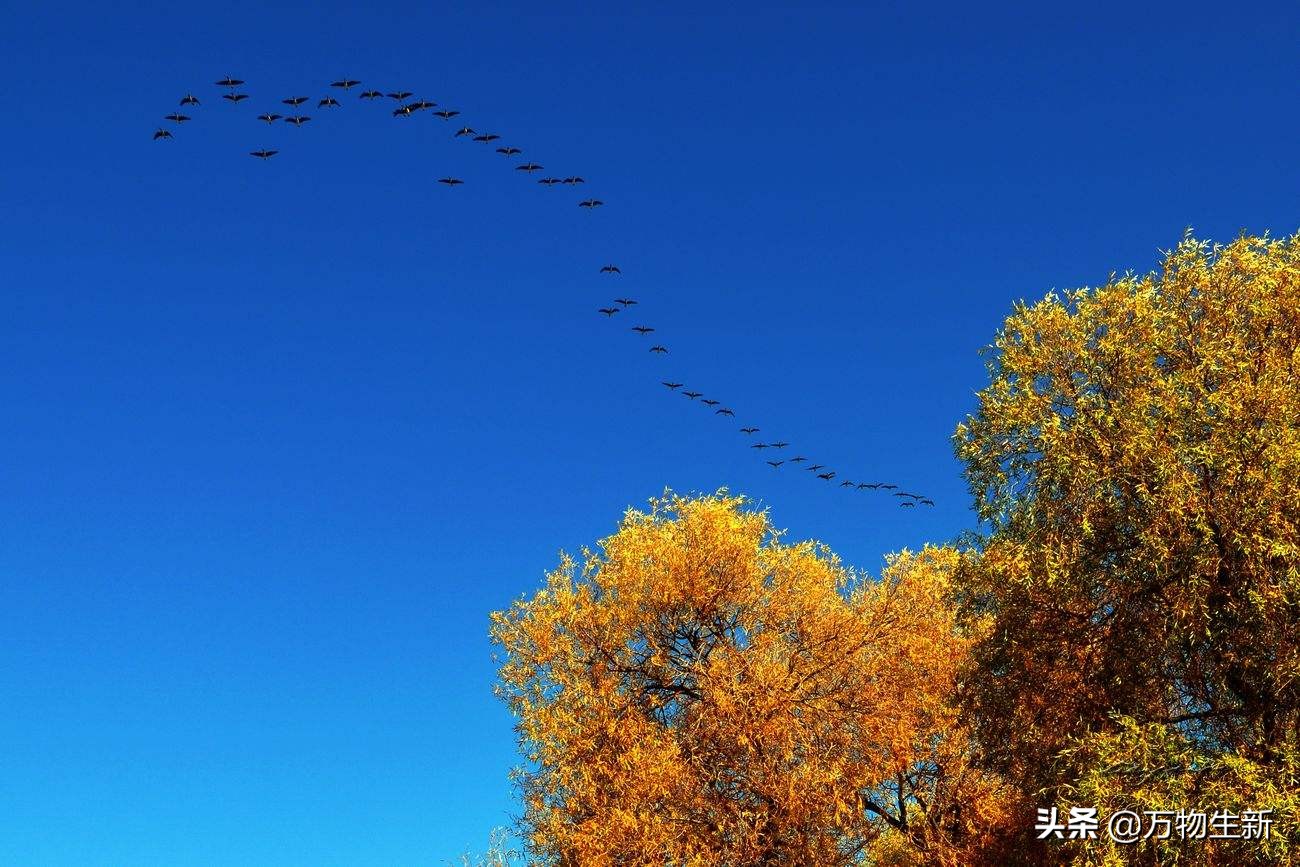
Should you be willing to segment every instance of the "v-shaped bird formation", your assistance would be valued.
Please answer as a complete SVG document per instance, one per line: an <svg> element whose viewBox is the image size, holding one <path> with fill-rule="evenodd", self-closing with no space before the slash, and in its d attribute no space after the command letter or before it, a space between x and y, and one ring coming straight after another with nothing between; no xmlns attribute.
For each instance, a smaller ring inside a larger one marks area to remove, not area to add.
<svg viewBox="0 0 1300 867"><path fill-rule="evenodd" d="M934 506L933 500L921 494L899 490L896 484L879 481L855 481L841 477L839 472L802 454L786 457L789 441L748 442L767 465L777 470L790 465L788 471L798 468L839 490L855 492L882 492L891 494L899 507ZM445 122L461 115L461 111L440 106L437 102L425 98L414 99L413 91L396 89L387 92L371 88L358 93L358 100L366 103L389 98L397 105L392 111L393 118L411 118L425 111ZM313 117L299 112L314 97L295 95L279 99L279 104L288 107L284 115L268 110L261 114L249 113L248 118L270 125L283 122L300 128ZM661 382L668 390L704 407L715 417L735 421L738 412L717 398L689 389L684 381L666 380ZM360 80L344 77L329 83L331 91L317 99L317 110L344 108L337 97L362 84ZM228 75L214 83L223 90L220 99L237 106L251 96L239 89L246 83L241 79ZM175 141L173 130L192 121L192 117L174 110L162 118L173 125L159 128L153 133L153 141ZM619 297L594 311L609 320L619 318L639 302L635 298ZM452 134L453 138L489 145L502 137L494 132L479 132L471 126L462 126ZM565 177L541 177L537 183L549 188L581 185L586 183L582 176L569 175ZM638 321L626 329L640 340L658 332L654 326ZM602 279L621 278L623 271L619 264L605 263L596 272ZM179 101L179 108L194 112L203 104L199 97L188 91ZM529 159L513 166L514 170L529 175L543 171L545 166ZM670 356L667 344L647 341L641 344L643 350L658 356ZM266 162L281 152L277 149L258 147L247 152L251 156ZM509 159L522 156L523 149L512 144L495 147L495 152ZM606 204L598 198L583 198L576 203L578 207L591 211ZM763 429L752 424L746 424L738 429L743 438L751 439ZM435 181L449 187L464 185L462 179L448 175ZM769 449L779 455L771 459L765 458Z"/></svg>

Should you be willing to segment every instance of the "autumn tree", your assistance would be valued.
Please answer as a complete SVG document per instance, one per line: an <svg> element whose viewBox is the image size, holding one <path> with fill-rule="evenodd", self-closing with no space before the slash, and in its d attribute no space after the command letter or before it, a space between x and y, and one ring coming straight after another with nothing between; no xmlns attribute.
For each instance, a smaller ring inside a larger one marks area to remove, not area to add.
<svg viewBox="0 0 1300 867"><path fill-rule="evenodd" d="M1018 306L997 337L977 412L958 428L955 439L986 533L959 571L957 587L968 615L993 621L974 651L963 698L993 768L1046 802L1073 798L1214 808L1213 798L1278 810L1273 848L1206 844L1163 855L1158 863L1218 864L1289 863L1296 829L1297 757L1300 753L1300 242L1246 237L1216 248L1187 238L1165 258L1159 273L1113 277L1101 288L1073 291ZM1060 857L1093 858L1076 847Z"/></svg>
<svg viewBox="0 0 1300 867"><path fill-rule="evenodd" d="M817 543L784 544L765 514L724 493L699 499L666 494L647 512L629 511L615 534L576 559L565 556L538 594L492 616L492 635L503 651L499 693L515 713L525 765L516 772L524 803L523 826L538 862L555 865L717 865L976 864L995 847L1014 799L995 774L975 768L949 699L971 635L957 627L946 596L958 556L947 548L895 557L878 581L855 574Z"/></svg>

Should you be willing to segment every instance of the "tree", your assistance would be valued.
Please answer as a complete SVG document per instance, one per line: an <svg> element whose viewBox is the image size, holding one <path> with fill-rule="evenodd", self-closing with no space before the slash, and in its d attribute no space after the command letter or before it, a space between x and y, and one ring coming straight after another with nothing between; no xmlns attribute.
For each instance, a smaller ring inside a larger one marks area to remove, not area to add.
<svg viewBox="0 0 1300 867"><path fill-rule="evenodd" d="M693 499L666 493L647 513L630 511L597 553L584 549L580 562L565 555L541 592L492 617L492 635L504 652L499 693L515 712L525 766L517 771L525 808L523 822L533 853L546 864L817 865L884 863L976 864L981 847L991 852L1011 799L997 776L975 768L949 699L971 638L958 627L945 595L958 555L946 548L895 557L879 581L864 580L817 543L783 544L764 513L746 509L744 498L721 494Z"/></svg>
<svg viewBox="0 0 1300 867"><path fill-rule="evenodd" d="M956 429L955 443L987 532L955 581L966 615L993 621L974 649L962 700L991 766L1047 800L1077 794L1085 782L1095 796L1144 798L1137 781L1150 778L1116 772L1114 734L1129 725L1162 751L1189 759L1167 768L1187 791L1223 794L1248 764L1256 793L1293 790L1300 739L1300 288L1300 242L1244 237L1222 248L1187 239L1165 257L1161 273L1114 278L1096 290L1079 290L1017 307L997 337L977 412ZM1280 835L1295 834L1297 815L1283 798ZM1244 863L1209 847L1193 863Z"/></svg>

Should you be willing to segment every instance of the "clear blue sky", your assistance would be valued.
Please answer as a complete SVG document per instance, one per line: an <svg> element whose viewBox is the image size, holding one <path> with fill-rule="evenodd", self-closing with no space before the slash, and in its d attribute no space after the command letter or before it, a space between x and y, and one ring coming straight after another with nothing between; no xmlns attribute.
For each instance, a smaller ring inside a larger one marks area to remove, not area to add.
<svg viewBox="0 0 1300 867"><path fill-rule="evenodd" d="M51 2L8 4L0 39L9 79L0 98L0 407L0 863L28 865L430 865L477 846L516 809L506 775L516 756L510 718L494 698L486 613L534 590L558 556L611 533L624 509L665 489L708 492L724 485L762 501L793 538L820 537L852 564L876 571L885 552L953 538L973 521L949 438L985 378L979 354L1015 300L1152 267L1187 227L1225 241L1244 228L1287 235L1299 226L1296 16L1187 4L1000 8L986 4L710 5L711 14L672 12L673 4L432 4ZM938 506L913 512L763 464L736 427L657 384L664 377L684 380L848 479L887 478L932 494ZM303 128L265 128L251 117L298 93L319 97L342 75L427 97L464 113L449 125L426 114L402 121L351 94ZM520 147L554 174L583 174L587 187L544 189L485 147L449 138L459 120ZM188 89L204 99L172 142L149 139ZM212 83L231 73L253 98L231 107ZM622 291L642 303L609 322L594 311ZM657 358L627 326L650 323L671 354ZM580 191L608 203L590 214L574 206ZM266 164L246 155L259 146L282 151Z"/></svg>

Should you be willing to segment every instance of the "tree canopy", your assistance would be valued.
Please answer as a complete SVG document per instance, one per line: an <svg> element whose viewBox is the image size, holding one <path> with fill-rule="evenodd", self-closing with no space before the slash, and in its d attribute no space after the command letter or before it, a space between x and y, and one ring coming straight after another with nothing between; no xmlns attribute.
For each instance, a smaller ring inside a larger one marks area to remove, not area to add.
<svg viewBox="0 0 1300 867"><path fill-rule="evenodd" d="M539 592L492 616L492 636L503 652L499 692L518 718L525 834L538 863L557 865L949 865L1290 864L1300 857L1300 280L1300 241L1245 237L1219 248L1186 237L1154 274L1114 276L1104 284L1017 305L988 352L989 383L954 436L980 524L962 543L896 554L875 578L848 568L818 542L787 543L763 512L725 491L697 498L667 493L644 511L631 510L599 548L564 557ZM1272 810L1268 840L1038 840L1034 809L1056 805L1137 810Z"/></svg>

